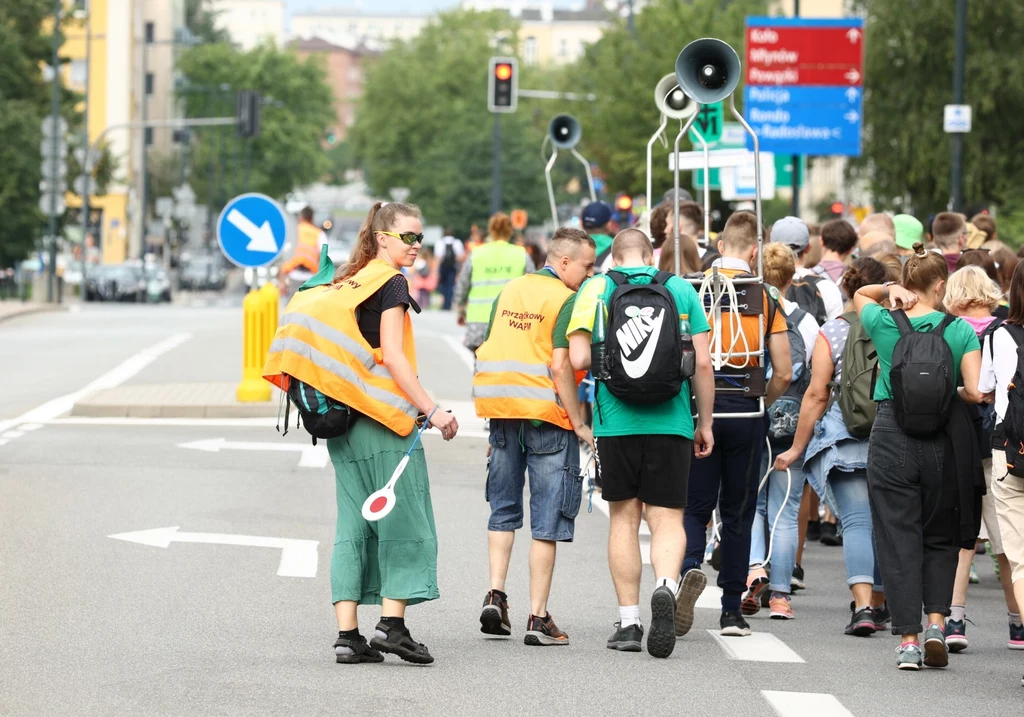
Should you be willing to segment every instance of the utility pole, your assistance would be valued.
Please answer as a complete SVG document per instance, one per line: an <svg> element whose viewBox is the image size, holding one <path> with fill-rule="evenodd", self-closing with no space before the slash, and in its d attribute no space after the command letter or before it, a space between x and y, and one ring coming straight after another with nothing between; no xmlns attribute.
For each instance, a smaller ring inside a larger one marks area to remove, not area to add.
<svg viewBox="0 0 1024 717"><path fill-rule="evenodd" d="M52 51L52 70L51 115L54 129L51 135L51 176L55 182L59 183L58 170L59 161L57 156L61 134L58 130L59 117L60 81L59 51L61 38L60 25L63 4L62 0L55 0ZM50 190L49 232L50 246L47 288L47 302L52 303L56 297L57 209L57 191Z"/></svg>
<svg viewBox="0 0 1024 717"><path fill-rule="evenodd" d="M791 216L800 217L800 193L801 155L793 154L792 159L791 182L792 193ZM800 16L800 0L794 0L794 9L793 16L795 18Z"/></svg>
<svg viewBox="0 0 1024 717"><path fill-rule="evenodd" d="M85 293L87 262L87 254L86 237L89 233L90 217L90 187L91 171L90 164L91 160L89 126L90 85L91 65L91 45L92 33L90 3L86 0L84 7L86 21L85 32L86 54L86 64L84 88L83 131L82 147L84 151L81 173L84 178L82 196L82 237L81 252L82 298L84 301Z"/></svg>
<svg viewBox="0 0 1024 717"><path fill-rule="evenodd" d="M953 88L953 103L959 105L964 104L965 86L965 70L967 47L967 0L956 0L956 7ZM951 144L951 197L952 211L958 212L963 210L964 203L963 188L963 132L952 133Z"/></svg>
<svg viewBox="0 0 1024 717"><path fill-rule="evenodd" d="M493 135L492 142L492 179L491 212L492 215L500 211L501 205L501 146L500 113L494 113Z"/></svg>
<svg viewBox="0 0 1024 717"><path fill-rule="evenodd" d="M634 35L636 31L634 13L634 0L628 0L628 13L627 26L630 33Z"/></svg>

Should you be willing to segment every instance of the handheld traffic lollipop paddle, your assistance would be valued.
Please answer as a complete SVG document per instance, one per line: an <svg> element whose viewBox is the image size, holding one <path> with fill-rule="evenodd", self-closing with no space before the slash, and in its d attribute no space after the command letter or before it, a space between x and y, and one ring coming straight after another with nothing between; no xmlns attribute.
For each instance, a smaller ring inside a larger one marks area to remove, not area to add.
<svg viewBox="0 0 1024 717"><path fill-rule="evenodd" d="M409 462L411 454L416 447L422 434L430 423L430 419L437 410L435 406L418 431L412 444L399 463L385 486L381 489L373 493L365 500L361 511L364 519L370 522L378 521L390 514L396 503L396 495L394 491L394 487Z"/></svg>

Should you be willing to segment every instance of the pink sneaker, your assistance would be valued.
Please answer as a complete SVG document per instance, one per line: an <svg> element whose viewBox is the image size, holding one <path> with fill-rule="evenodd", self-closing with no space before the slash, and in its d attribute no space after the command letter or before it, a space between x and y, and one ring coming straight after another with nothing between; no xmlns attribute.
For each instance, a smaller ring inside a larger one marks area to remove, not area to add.
<svg viewBox="0 0 1024 717"><path fill-rule="evenodd" d="M770 619L788 620L794 618L793 610L791 605L791 601L789 597L781 594L775 594L769 599Z"/></svg>

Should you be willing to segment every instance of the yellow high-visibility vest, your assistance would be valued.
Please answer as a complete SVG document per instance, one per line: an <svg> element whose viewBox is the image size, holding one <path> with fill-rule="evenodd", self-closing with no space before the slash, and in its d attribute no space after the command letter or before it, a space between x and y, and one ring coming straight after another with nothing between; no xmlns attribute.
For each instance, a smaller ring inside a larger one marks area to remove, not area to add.
<svg viewBox="0 0 1024 717"><path fill-rule="evenodd" d="M493 241L475 249L472 254L471 284L466 307L466 322L471 323L485 323L489 321L492 304L509 281L524 275L526 263L526 253L523 247L512 245L505 241Z"/></svg>

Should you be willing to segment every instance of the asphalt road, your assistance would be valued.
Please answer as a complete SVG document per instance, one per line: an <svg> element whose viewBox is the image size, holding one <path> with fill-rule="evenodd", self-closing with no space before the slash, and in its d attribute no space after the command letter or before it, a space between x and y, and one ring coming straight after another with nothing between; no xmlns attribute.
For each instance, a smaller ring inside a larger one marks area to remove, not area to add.
<svg viewBox="0 0 1024 717"><path fill-rule="evenodd" d="M101 378L143 383L238 379L241 312L214 303L194 306L87 306L79 313L28 316L0 325L0 369L7 379L0 412L0 715L473 715L608 714L757 716L1020 715L1024 706L1024 654L1006 650L1005 611L989 559L978 556L982 583L970 589L970 650L952 657L950 669L909 674L895 670L896 637L850 638L841 633L849 614L840 549L811 544L805 555L808 590L795 598L796 621L751 620L757 636L725 642L713 635L718 615L711 592L702 603L694 628L667 661L604 649L618 614L606 562L607 519L599 504L579 516L575 543L560 547L550 610L573 643L565 648L531 648L521 644L528 610L525 535L516 548L509 585L514 636L504 641L482 639L476 618L487 586L484 449L478 426L449 444L430 434L425 438L438 531L440 600L409 609L409 626L437 657L434 666L418 667L390 660L381 665L337 666L331 647L336 633L329 587L330 540L334 529L334 474L299 431L282 439L268 422L110 422L62 417L62 400ZM426 314L416 319L422 379L437 399L466 412L471 377L450 315ZM281 575L287 550L316 551L309 578ZM108 536L177 526L142 545ZM359 611L364 633L376 623L376 607ZM139 366L138 355L162 343L171 347ZM647 568L641 600L646 622L652 576ZM269 539L270 547L220 543L255 542L244 536Z"/></svg>

